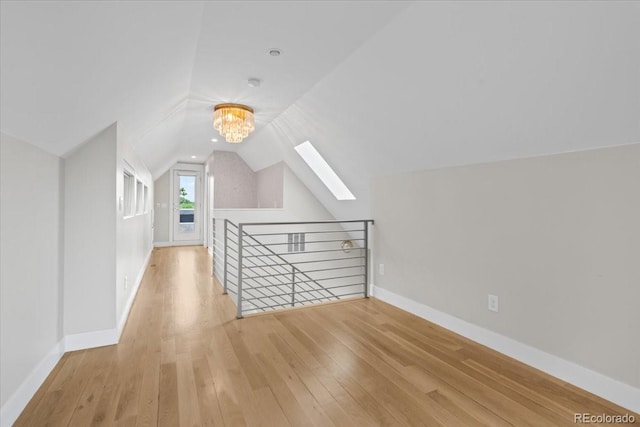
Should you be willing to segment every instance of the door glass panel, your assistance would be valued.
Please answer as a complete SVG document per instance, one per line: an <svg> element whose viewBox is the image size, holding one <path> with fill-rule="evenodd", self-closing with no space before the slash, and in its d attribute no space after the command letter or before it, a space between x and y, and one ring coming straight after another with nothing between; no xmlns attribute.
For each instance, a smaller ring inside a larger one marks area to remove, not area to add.
<svg viewBox="0 0 640 427"><path fill-rule="evenodd" d="M195 233L195 214L196 194L195 190L196 176L183 175L179 175L180 208L179 211L179 233Z"/></svg>

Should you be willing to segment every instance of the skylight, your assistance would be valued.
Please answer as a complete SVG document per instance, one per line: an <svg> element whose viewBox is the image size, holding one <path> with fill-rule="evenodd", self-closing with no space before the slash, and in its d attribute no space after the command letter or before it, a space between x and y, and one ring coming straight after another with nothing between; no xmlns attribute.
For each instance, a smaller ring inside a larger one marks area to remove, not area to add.
<svg viewBox="0 0 640 427"><path fill-rule="evenodd" d="M333 194L337 200L356 200L355 196L350 191L343 182L325 160L317 151L310 141L305 141L294 148L325 185Z"/></svg>

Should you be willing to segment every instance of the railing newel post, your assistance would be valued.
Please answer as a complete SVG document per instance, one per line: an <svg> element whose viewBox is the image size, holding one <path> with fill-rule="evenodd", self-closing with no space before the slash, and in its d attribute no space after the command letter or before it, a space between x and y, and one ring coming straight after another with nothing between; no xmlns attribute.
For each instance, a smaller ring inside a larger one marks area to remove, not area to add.
<svg viewBox="0 0 640 427"><path fill-rule="evenodd" d="M224 230L223 234L224 240L224 267L223 290L223 294L227 295L228 291L228 277L227 273L228 269L228 251L227 235L228 223L229 223L228 219L224 219Z"/></svg>
<svg viewBox="0 0 640 427"><path fill-rule="evenodd" d="M238 227L238 274L237 307L237 318L239 319L243 318L242 301L242 286L243 270L242 272L243 264L243 259L242 255L243 249L243 236L244 232L243 228L243 224L239 224Z"/></svg>
<svg viewBox="0 0 640 427"><path fill-rule="evenodd" d="M365 256L364 260L365 264L364 281L364 297L367 298L369 297L369 254L368 239L369 223L366 219L364 222L364 242Z"/></svg>
<svg viewBox="0 0 640 427"><path fill-rule="evenodd" d="M215 222L215 218L212 218L212 249L212 259L211 272L211 276L214 277L215 275L215 266L216 252L215 254L216 248L216 235Z"/></svg>

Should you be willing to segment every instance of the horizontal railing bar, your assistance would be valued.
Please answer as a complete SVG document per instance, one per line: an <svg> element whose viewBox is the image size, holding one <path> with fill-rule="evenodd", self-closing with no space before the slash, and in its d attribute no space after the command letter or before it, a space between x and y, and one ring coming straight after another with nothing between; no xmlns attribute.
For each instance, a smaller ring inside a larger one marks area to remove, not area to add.
<svg viewBox="0 0 640 427"><path fill-rule="evenodd" d="M363 276L366 274L362 273L360 274L350 275L338 276L325 278L313 279L317 282L318 281L322 281L338 279L356 277Z"/></svg>
<svg viewBox="0 0 640 427"><path fill-rule="evenodd" d="M285 242L283 243L267 243L255 245L244 245L244 247L261 247L268 246L287 245L291 245L294 243L292 242ZM338 239L336 240L332 240L310 241L305 241L304 244L324 243L341 242L346 241L343 239ZM359 238L355 239L347 239L353 241L359 240L363 241L365 239L363 238ZM352 249L354 248L350 248L348 249Z"/></svg>
<svg viewBox="0 0 640 427"><path fill-rule="evenodd" d="M309 303L314 301L325 300L331 300L336 298L338 297L318 297L320 298L315 298L307 299L300 301L295 301L295 305L304 305L304 303ZM356 292L354 293L349 293L340 295L340 297L344 297L363 294L363 292ZM270 306L264 307L267 308L274 308L286 306L284 307L290 307L290 303L286 304Z"/></svg>
<svg viewBox="0 0 640 427"><path fill-rule="evenodd" d="M331 250L332 249L328 250L308 251L298 252L276 253L276 255L283 256L307 254L316 253L340 252L344 252L344 250L342 249L337 249ZM357 247L355 248L350 248L349 251L362 250L366 249ZM257 257L266 256L268 255L248 255L250 256L246 256L246 258L253 257ZM294 264L296 263L291 263Z"/></svg>
<svg viewBox="0 0 640 427"><path fill-rule="evenodd" d="M242 278L245 279L254 279L252 280L261 279L268 279L273 278L279 281L279 282L283 282L284 280L279 277L287 277L287 274L280 274L280 272L272 272L261 270L263 271L257 270L257 267L253 267L250 271L254 274L252 276L243 273ZM287 283L291 283L289 280L284 282ZM289 276L291 276L291 271L289 271Z"/></svg>
<svg viewBox="0 0 640 427"><path fill-rule="evenodd" d="M322 288L325 289L336 289L354 286L362 286L365 284L361 282L358 283L348 284L343 285L329 286ZM303 292L309 292L307 291L300 291Z"/></svg>
<svg viewBox="0 0 640 427"><path fill-rule="evenodd" d="M337 261L347 260L354 259L363 259L366 257L362 256L359 256L355 257L346 257L342 258L326 259L319 260L301 261L297 261L294 263L290 263L291 265L296 266L300 264L316 263L320 262ZM272 264L275 265L282 265L280 264ZM298 270L303 272L305 271L303 270Z"/></svg>
<svg viewBox="0 0 640 427"><path fill-rule="evenodd" d="M290 265L290 264L285 263L275 264L255 264L255 263L251 265L253 266L246 266L249 267L262 267L266 268L268 267L273 268L278 267L282 267ZM249 260L249 262L259 261L261 260L260 257L256 257L258 256L254 257L259 259L255 260Z"/></svg>
<svg viewBox="0 0 640 427"><path fill-rule="evenodd" d="M269 288L286 285L291 286L291 282L287 283L274 284L264 285L258 285L257 287L265 288ZM310 282L305 282L303 283L299 281L296 281L296 284L301 285L307 285L305 284ZM324 289L322 288L314 290L320 292ZM248 283L246 283L246 285L251 287L255 287L256 286L252 286ZM296 293L301 291L297 290L296 289Z"/></svg>
<svg viewBox="0 0 640 427"><path fill-rule="evenodd" d="M366 230L362 229L354 229L350 230L337 230L315 231L307 231L301 232L299 233L310 234L314 234L337 233L342 233L359 232L363 232ZM272 236L290 234L286 232L281 232L279 233L251 233L251 236Z"/></svg>
<svg viewBox="0 0 640 427"><path fill-rule="evenodd" d="M329 295L331 296L318 297L314 298L309 298L302 301L296 301L296 303L304 302L308 302L317 300L328 299L334 299L337 297ZM246 301L254 300L257 298L247 298ZM291 306L291 301L289 301L288 304L281 304ZM289 295L290 297L290 294L282 294L285 295ZM275 306L270 306L273 307Z"/></svg>
<svg viewBox="0 0 640 427"><path fill-rule="evenodd" d="M306 273L309 273L325 271L329 271L342 269L357 268L365 267L365 265L363 264L358 264L360 265L352 266L346 266L323 269L307 270L303 271Z"/></svg>
<svg viewBox="0 0 640 427"><path fill-rule="evenodd" d="M364 284L362 283L354 283L350 284L322 287L317 289L305 290L296 289L296 293L309 292L321 292L328 289L340 288L344 287L355 286L359 286ZM264 285L253 286L248 283L244 283L246 289L253 288L251 289L260 288L270 288L282 286L290 286L291 282L287 283L283 283ZM296 285L304 285L309 286L308 283L313 283L313 281L296 281ZM290 295L290 291L288 294Z"/></svg>
<svg viewBox="0 0 640 427"><path fill-rule="evenodd" d="M291 276L292 272L288 270L288 272L273 274L261 275L257 275L253 276L243 275L243 278L253 279L270 277L279 276ZM351 267L340 267L329 269L322 269L309 271L305 271L305 273L317 272L326 271L340 270L350 268L363 267L365 266L361 266ZM309 280L313 281L324 280L330 279L335 277L329 277L331 278L315 279L312 278ZM296 280L296 283L301 283L306 282L305 280ZM355 277L356 275L351 275L353 276L348 276L336 277L334 278L351 277ZM358 276L365 275L362 273L357 275Z"/></svg>
<svg viewBox="0 0 640 427"><path fill-rule="evenodd" d="M329 280L348 278L354 277L365 276L364 272L363 274L352 275L338 276L318 279L304 280L296 280L296 284L311 283ZM243 276L243 280L246 279L254 279L255 281L255 278L251 277ZM323 287L323 289L330 289L327 287ZM271 276L266 276L269 277Z"/></svg>
<svg viewBox="0 0 640 427"><path fill-rule="evenodd" d="M370 219L366 219L364 220L338 220L318 221L296 222L274 222L252 223L239 223L238 226L263 226L286 225L298 225L321 224L331 224L354 223L363 223L365 222L374 223L374 220Z"/></svg>

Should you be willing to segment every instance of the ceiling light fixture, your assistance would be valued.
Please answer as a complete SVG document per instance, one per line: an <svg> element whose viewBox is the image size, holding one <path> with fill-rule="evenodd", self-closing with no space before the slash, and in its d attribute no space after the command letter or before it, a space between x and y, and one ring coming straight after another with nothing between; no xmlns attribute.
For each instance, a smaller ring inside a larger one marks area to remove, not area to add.
<svg viewBox="0 0 640 427"><path fill-rule="evenodd" d="M272 56L280 56L282 52L281 49L277 48L273 48L269 49L269 54Z"/></svg>
<svg viewBox="0 0 640 427"><path fill-rule="evenodd" d="M252 108L245 105L237 104L228 103L224 104L219 104L214 107L213 120L214 118L213 126L225 139L228 143L239 143L251 133L255 130L255 123L254 112Z"/></svg>
<svg viewBox="0 0 640 427"><path fill-rule="evenodd" d="M218 142L218 139L217 138L213 138L212 137L211 142Z"/></svg>
<svg viewBox="0 0 640 427"><path fill-rule="evenodd" d="M257 78L249 78L248 81L248 86L254 88L259 87L261 83L261 80Z"/></svg>

